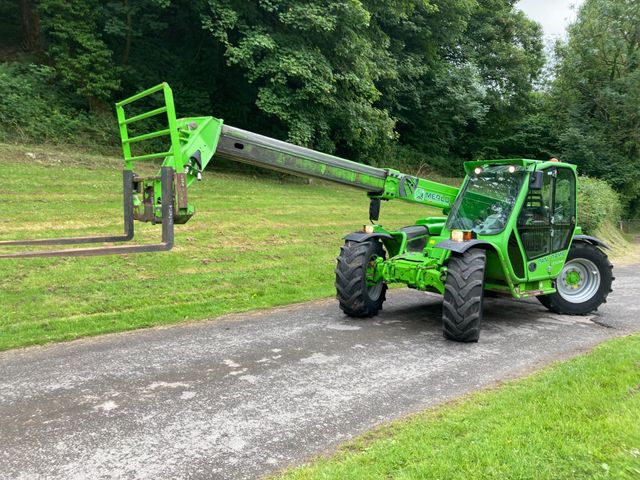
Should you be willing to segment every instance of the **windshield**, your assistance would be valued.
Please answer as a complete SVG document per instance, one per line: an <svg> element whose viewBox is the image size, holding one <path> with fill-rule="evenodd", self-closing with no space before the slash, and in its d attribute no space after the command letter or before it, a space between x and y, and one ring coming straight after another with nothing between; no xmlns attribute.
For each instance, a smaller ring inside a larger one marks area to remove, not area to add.
<svg viewBox="0 0 640 480"><path fill-rule="evenodd" d="M478 168L469 175L463 191L454 205L447 224L448 229L472 230L478 234L489 235L497 234L503 231L507 223L523 181L527 172L520 167L503 165Z"/></svg>

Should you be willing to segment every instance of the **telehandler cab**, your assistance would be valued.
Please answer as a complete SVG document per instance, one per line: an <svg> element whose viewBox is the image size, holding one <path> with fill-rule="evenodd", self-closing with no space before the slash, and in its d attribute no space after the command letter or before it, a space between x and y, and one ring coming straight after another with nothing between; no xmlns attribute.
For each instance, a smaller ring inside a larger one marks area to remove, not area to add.
<svg viewBox="0 0 640 480"><path fill-rule="evenodd" d="M26 246L124 242L134 238L134 220L162 224L162 243L150 245L123 245L89 248L3 253L0 258L17 258L51 256L82 256L171 250L173 243L174 224L186 223L196 211L188 198L188 189L215 156L283 172L345 184L366 191L370 199L369 221L361 230L347 235L337 260L335 285L340 308L350 317L372 317L382 308L388 283L400 283L415 289L443 294L443 331L446 338L463 342L478 341L485 293L519 298L535 297L549 310L563 314L585 314L598 309L612 289L612 266L602 249L607 248L600 240L583 234L577 222L576 167L562 162L515 159L465 162L466 177L460 189L392 170L376 168L224 125L222 120L212 117L176 118L171 88L164 83L115 104L124 154L123 182L125 230L123 236L91 237L0 242L0 246ZM394 231L377 224L381 202L395 199L441 208L444 216L417 219L414 225ZM156 116L167 117L165 129L130 136L131 124ZM156 94L163 96L163 106L128 117L124 111L137 101ZM157 153L132 154L134 144L166 136L169 150ZM133 172L135 162L163 159L158 176L140 177Z"/></svg>

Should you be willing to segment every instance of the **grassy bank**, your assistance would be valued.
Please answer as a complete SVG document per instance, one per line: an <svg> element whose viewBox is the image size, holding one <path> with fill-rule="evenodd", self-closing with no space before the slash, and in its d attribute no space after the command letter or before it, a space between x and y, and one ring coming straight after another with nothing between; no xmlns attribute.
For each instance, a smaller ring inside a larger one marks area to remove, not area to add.
<svg viewBox="0 0 640 480"><path fill-rule="evenodd" d="M547 369L526 379L509 383L495 390L478 393L459 401L380 428L343 447L333 457L320 459L307 466L283 474L281 480L342 479L554 479L640 479L640 335L607 342L587 355Z"/></svg>
<svg viewBox="0 0 640 480"><path fill-rule="evenodd" d="M368 200L362 192L338 186L287 181L274 177L255 177L213 170L206 173L204 180L192 189L192 200L198 211L188 224L176 227L176 248L170 253L67 259L4 260L0 262L0 350L97 334L207 318L230 312L281 305L334 295L333 274L335 259L344 235L359 228L367 220ZM0 157L5 175L0 187L0 239L100 234L121 231L121 164L117 158L89 156L57 150L0 145ZM387 227L408 225L421 216L439 214L434 210L391 201L383 206L381 220ZM159 237L160 227L137 223L137 240L150 243Z"/></svg>
<svg viewBox="0 0 640 480"><path fill-rule="evenodd" d="M640 247L634 240L634 235L624 235L613 221L605 221L602 226L595 230L593 235L605 242L610 248L607 252L608 256L613 260L616 266L622 266L636 264L640 263Z"/></svg>

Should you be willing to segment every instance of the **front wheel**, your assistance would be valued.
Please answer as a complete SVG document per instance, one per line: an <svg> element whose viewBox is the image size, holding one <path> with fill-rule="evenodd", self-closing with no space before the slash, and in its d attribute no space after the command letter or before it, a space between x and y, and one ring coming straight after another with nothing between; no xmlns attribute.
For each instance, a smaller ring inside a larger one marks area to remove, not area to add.
<svg viewBox="0 0 640 480"><path fill-rule="evenodd" d="M460 342L477 342L480 334L480 326L483 314L484 278L486 259L486 251L481 249L471 249L462 254L452 254L447 265L447 274L443 304L443 333L445 338Z"/></svg>
<svg viewBox="0 0 640 480"><path fill-rule="evenodd" d="M556 293L537 297L546 308L555 313L573 315L583 315L594 311L604 302L611 291L613 276L612 271L613 267L604 252L592 244L577 241L571 248L564 266L556 281Z"/></svg>
<svg viewBox="0 0 640 480"><path fill-rule="evenodd" d="M375 266L376 259L385 257L383 246L378 240L373 239L363 242L357 242L347 241L343 247L337 259L336 276L335 286L340 307L346 315L357 318L374 316L379 312L385 299L387 285L381 280L375 283L370 282L368 271Z"/></svg>

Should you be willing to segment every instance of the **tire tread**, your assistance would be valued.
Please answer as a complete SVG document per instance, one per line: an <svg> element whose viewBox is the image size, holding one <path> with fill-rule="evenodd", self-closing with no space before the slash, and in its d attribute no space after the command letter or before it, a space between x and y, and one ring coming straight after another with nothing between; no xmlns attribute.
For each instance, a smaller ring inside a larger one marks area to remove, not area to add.
<svg viewBox="0 0 640 480"><path fill-rule="evenodd" d="M461 342L477 342L479 338L483 307L484 279L486 260L486 251L481 249L470 249L462 255L452 255L447 266L447 277L443 305L443 333L446 338Z"/></svg>
<svg viewBox="0 0 640 480"><path fill-rule="evenodd" d="M360 243L347 241L341 248L341 252L337 259L335 288L340 308L346 315L356 318L370 317L377 314L386 298L387 284L383 284L382 291L379 298L374 300L368 297L366 278L366 270L369 259L373 254L384 257L384 251L379 241L373 240Z"/></svg>

